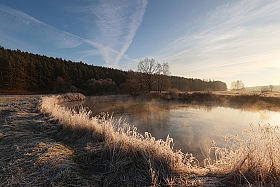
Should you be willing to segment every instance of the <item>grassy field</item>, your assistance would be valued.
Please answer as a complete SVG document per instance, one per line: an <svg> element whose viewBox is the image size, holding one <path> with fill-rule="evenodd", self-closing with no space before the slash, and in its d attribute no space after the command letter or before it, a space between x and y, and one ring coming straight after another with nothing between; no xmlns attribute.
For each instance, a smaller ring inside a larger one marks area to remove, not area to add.
<svg viewBox="0 0 280 187"><path fill-rule="evenodd" d="M212 146L203 165L197 165L196 159L189 155L173 149L173 139L169 137L165 140L156 140L151 134L147 133L143 137L134 128L115 120L110 116L104 116L90 117L90 112L83 108L78 112L67 109L59 105L59 101L81 99L82 96L73 95L65 97L57 96L44 97L38 96L14 96L0 96L0 163L1 169L0 186L138 186L157 186L161 185L174 186L266 186L279 185L280 177L280 146L278 126L264 125L244 130L245 139L231 135L226 136L227 146L223 147ZM257 97L254 93L251 97Z"/></svg>

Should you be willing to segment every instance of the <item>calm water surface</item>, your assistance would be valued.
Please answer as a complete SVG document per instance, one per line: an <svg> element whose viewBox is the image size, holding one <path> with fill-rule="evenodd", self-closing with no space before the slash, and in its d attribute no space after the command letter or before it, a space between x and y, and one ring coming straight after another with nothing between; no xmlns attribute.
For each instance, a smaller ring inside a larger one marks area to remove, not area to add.
<svg viewBox="0 0 280 187"><path fill-rule="evenodd" d="M174 149L180 149L184 152L192 153L201 161L203 158L202 150L206 154L214 140L217 145L223 146L225 143L222 138L228 133L241 136L243 128L249 128L249 124L256 126L260 123L268 123L272 125L280 125L280 112L269 111L264 108L263 110L255 110L253 109L247 110L225 107L198 105L181 104L172 102L142 101L126 96L97 96L93 97L87 97L82 105L89 108L92 112L94 116L102 112L112 114L115 119L121 118L131 125L135 125L140 133L149 132L158 139L163 139L165 140L168 134L174 139Z"/></svg>

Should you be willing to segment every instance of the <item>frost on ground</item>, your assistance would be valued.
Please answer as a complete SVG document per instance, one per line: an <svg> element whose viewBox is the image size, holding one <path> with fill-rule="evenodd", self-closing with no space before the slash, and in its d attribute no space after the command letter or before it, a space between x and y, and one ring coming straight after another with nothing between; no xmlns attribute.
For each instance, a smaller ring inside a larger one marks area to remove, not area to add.
<svg viewBox="0 0 280 187"><path fill-rule="evenodd" d="M75 155L75 151L66 144L57 140L56 136L59 131L57 122L41 113L38 108L40 96L1 96L0 99L0 180L0 186L62 186L78 184L84 186L92 184L89 180L80 180L78 169L74 168L78 165L74 162Z"/></svg>
<svg viewBox="0 0 280 187"><path fill-rule="evenodd" d="M145 159L132 160L141 156L141 152L137 151L131 152L122 152L116 149L112 150L109 144L106 145L102 136L92 136L92 132L88 133L83 130L72 131L68 128L63 129L63 125L56 119L46 114L40 113L41 101L41 96L0 96L0 167L1 171L0 180L0 186L86 186L117 186L121 185L134 186L146 186L160 184L158 183L171 185L182 184L187 184L194 185L199 183L203 180L190 179L174 176L172 177L168 171L164 174L159 173L159 168L171 171L155 159L151 159L147 162L146 158L154 158L146 155ZM159 178L165 175L170 177L165 178L165 181ZM125 146L122 141L119 145ZM115 146L114 142L111 146ZM80 115L80 120L83 121Z"/></svg>
<svg viewBox="0 0 280 187"><path fill-rule="evenodd" d="M142 137L134 128L127 125L120 127L113 118L106 116L102 119L96 118L90 118L90 112L82 108L77 112L58 105L58 98L65 97L15 96L0 96L0 167L1 171L0 180L0 186L125 186L155 186L159 185L176 186L249 186L253 185L264 186L279 185L280 177L280 171L279 130L278 126L271 126L267 124L245 130L243 135L247 135L247 140L231 135L226 136L227 146L221 148L215 145L209 150L209 155L206 159L203 167L197 165L191 154L187 154L174 150L172 146L173 140L169 137L165 140L155 140L149 132ZM69 95L66 100L71 100Z"/></svg>

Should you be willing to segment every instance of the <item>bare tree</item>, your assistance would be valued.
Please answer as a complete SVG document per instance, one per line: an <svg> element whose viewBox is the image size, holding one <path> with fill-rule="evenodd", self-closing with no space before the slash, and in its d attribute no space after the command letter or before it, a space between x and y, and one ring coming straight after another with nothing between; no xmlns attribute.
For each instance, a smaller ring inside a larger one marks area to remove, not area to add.
<svg viewBox="0 0 280 187"><path fill-rule="evenodd" d="M158 67L159 69L158 63L154 60L156 59L150 59L146 58L138 63L138 70L140 73L139 79L141 84L145 87L148 92L150 92L154 83L155 83L155 76L154 76L158 71Z"/></svg>
<svg viewBox="0 0 280 187"><path fill-rule="evenodd" d="M273 91L274 87L273 85L269 85L269 88L271 92Z"/></svg>
<svg viewBox="0 0 280 187"><path fill-rule="evenodd" d="M233 81L231 84L231 89L234 90L239 90L237 91L244 90L245 89L245 85L244 84L241 80L236 80L238 81Z"/></svg>
<svg viewBox="0 0 280 187"><path fill-rule="evenodd" d="M170 79L169 74L170 76L170 68L168 62L165 63L156 65L158 66L157 70L158 70L156 75L157 91L160 92L164 90L164 89L168 89L168 86L169 88L171 83Z"/></svg>

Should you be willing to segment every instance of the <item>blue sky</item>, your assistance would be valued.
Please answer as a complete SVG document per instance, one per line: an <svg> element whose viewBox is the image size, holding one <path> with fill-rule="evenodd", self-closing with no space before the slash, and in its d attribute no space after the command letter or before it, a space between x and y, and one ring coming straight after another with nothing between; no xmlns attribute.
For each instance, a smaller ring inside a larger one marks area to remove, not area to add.
<svg viewBox="0 0 280 187"><path fill-rule="evenodd" d="M27 0L23 1L15 0L0 0L0 45L6 48L15 49L75 61L80 61L90 64L116 68L124 70L137 70L137 63L144 58L155 58L159 63L168 62L171 68L172 75L194 78L217 80L225 81L229 86L232 81L242 80L245 86L276 85L280 85L280 0L149 0L63 0L57 1Z"/></svg>

